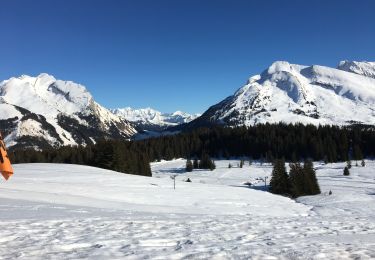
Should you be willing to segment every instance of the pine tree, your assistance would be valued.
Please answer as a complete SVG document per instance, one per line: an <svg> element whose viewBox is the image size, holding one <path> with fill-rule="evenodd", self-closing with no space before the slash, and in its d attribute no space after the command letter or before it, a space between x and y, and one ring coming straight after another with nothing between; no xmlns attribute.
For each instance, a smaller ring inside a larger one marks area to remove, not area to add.
<svg viewBox="0 0 375 260"><path fill-rule="evenodd" d="M215 162L212 160L211 159L210 170L213 171L216 167Z"/></svg>
<svg viewBox="0 0 375 260"><path fill-rule="evenodd" d="M347 166L345 166L349 169L352 167L351 160L348 160L347 162Z"/></svg>
<svg viewBox="0 0 375 260"><path fill-rule="evenodd" d="M230 162L228 165L229 170L231 167L232 169L232 164Z"/></svg>
<svg viewBox="0 0 375 260"><path fill-rule="evenodd" d="M188 172L192 172L193 170L193 164L191 160L189 158L186 162L186 171Z"/></svg>
<svg viewBox="0 0 375 260"><path fill-rule="evenodd" d="M346 167L344 169L343 175L348 176L350 175L349 169L350 168Z"/></svg>
<svg viewBox="0 0 375 260"><path fill-rule="evenodd" d="M366 165L364 159L362 159L361 164L362 167L366 167L364 166Z"/></svg>
<svg viewBox="0 0 375 260"><path fill-rule="evenodd" d="M309 189L307 192L308 195L314 195L319 194L321 193L320 189L316 175L315 171L313 167L313 162L310 160L306 160L304 163L303 172L304 170L305 179L306 177L309 181Z"/></svg>
<svg viewBox="0 0 375 260"><path fill-rule="evenodd" d="M273 193L283 195L289 195L290 193L290 180L285 168L285 161L280 159L275 161L270 182L270 188L269 190Z"/></svg>
<svg viewBox="0 0 375 260"><path fill-rule="evenodd" d="M94 157L95 165L95 166L106 169L111 169L113 161L113 147L111 143L110 142L101 141L100 143L99 141L97 147L96 145L95 159Z"/></svg>
<svg viewBox="0 0 375 260"><path fill-rule="evenodd" d="M289 177L291 185L291 194L293 197L297 197L301 196L306 195L306 190L305 192L306 186L306 180L304 175L302 166L298 163L292 163L288 166L290 166Z"/></svg>
<svg viewBox="0 0 375 260"><path fill-rule="evenodd" d="M123 160L122 155L123 157L123 153L121 150L119 146L115 146L113 149L112 163L111 167L113 170L121 172L125 172L126 167L125 164L125 160Z"/></svg>
<svg viewBox="0 0 375 260"><path fill-rule="evenodd" d="M296 197L308 195L315 195L320 193L320 188L316 176L312 161L307 159L302 167L299 163L290 163L290 169L289 176L291 184L291 193L293 197Z"/></svg>
<svg viewBox="0 0 375 260"><path fill-rule="evenodd" d="M243 168L244 162L245 161L241 160L240 163L239 167L242 168Z"/></svg>
<svg viewBox="0 0 375 260"><path fill-rule="evenodd" d="M207 153L203 153L201 158L199 168L202 169L214 169L215 167L213 162Z"/></svg>

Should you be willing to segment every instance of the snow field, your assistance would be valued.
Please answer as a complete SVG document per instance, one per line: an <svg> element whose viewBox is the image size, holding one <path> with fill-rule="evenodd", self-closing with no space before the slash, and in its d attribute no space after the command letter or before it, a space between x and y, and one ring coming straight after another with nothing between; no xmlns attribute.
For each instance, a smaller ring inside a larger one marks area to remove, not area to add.
<svg viewBox="0 0 375 260"><path fill-rule="evenodd" d="M184 217L158 214L154 215L125 214L121 216L114 214L113 216L99 217L63 218L44 220L27 220L9 221L0 225L3 231L0 247L1 256L5 259L14 259L18 257L30 259L75 259L79 258L112 259L143 259L147 258L160 259L200 259L204 258L237 259L304 259L311 258L318 259L373 258L375 254L372 248L374 244L373 223L369 227L363 219L350 219L356 224L352 226L340 221L318 221L314 218L308 218L302 222L292 218L288 219L280 218L253 218L249 216L233 216L229 217L209 215L203 217L195 215Z"/></svg>
<svg viewBox="0 0 375 260"><path fill-rule="evenodd" d="M32 164L14 165L16 173L9 182L0 181L0 259L76 259L80 258L103 259L276 259L375 259L375 216L374 212L375 188L375 162L367 160L367 167L352 167L350 177L342 176L343 163L325 165L316 163L317 175L322 191L321 195L298 198L299 203L261 191L264 184L257 178L269 176L272 170L270 166L253 163L250 167L246 162L244 168L237 168L238 160L228 161L216 161L217 169L213 172L200 170L184 174L185 159L152 164L153 178L126 175L90 167L72 165ZM176 181L176 190L173 190L172 174L178 174ZM251 189L242 184L248 180L256 187ZM193 183L183 182L188 176ZM230 161L234 168L227 169ZM332 196L327 195L329 190L333 192Z"/></svg>
<svg viewBox="0 0 375 260"><path fill-rule="evenodd" d="M244 214L281 216L306 215L310 208L286 198L251 189L239 189L235 187L216 185L205 185L201 183L187 183L177 179L177 189L173 191L173 181L169 178L151 178L128 175L87 166L44 164L25 164L23 165L15 165L16 178L4 183L0 192L0 197L12 199L25 199L50 203L65 204L76 206L87 206L100 208L129 210L143 212L166 213L201 214L214 214L219 215ZM258 199L264 200L271 208L259 204ZM291 209L287 212L281 212L286 205Z"/></svg>

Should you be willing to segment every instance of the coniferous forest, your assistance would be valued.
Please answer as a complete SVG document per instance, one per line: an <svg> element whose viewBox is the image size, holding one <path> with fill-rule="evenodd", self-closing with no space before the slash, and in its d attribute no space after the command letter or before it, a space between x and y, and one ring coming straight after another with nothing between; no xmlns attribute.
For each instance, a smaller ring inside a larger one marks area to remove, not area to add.
<svg viewBox="0 0 375 260"><path fill-rule="evenodd" d="M149 163L150 161L146 154L138 146L131 142L110 140L101 140L94 145L73 147L62 147L58 149L38 151L32 150L11 150L7 153L10 159L13 163L62 163L88 165L130 174L147 176L151 176L151 172Z"/></svg>
<svg viewBox="0 0 375 260"><path fill-rule="evenodd" d="M287 161L301 161L305 159L322 160L329 162L346 161L349 159L356 160L360 160L364 157L371 157L375 155L375 128L369 127L353 126L349 127L301 125L301 124L294 125L290 124L261 124L256 126L231 128L226 127L201 128L189 132L149 139L136 142L152 161L163 159L184 158L200 158L202 154L206 153L215 158L246 157L257 160L261 160L271 162L275 159L279 158L283 158Z"/></svg>
<svg viewBox="0 0 375 260"><path fill-rule="evenodd" d="M151 176L149 162L163 159L168 160L175 158L201 158L207 155L214 158L247 157L252 159L271 162L279 158L294 162L310 159L315 161L320 160L327 162L332 162L352 160L361 160L365 157L373 157L375 153L375 128L371 127L357 126L344 127L332 126L294 125L282 123L278 124L261 124L249 127L239 127L235 128L223 127L201 128L182 133L137 141L102 140L93 145L89 145L85 147L62 147L57 149L40 151L28 150L9 150L10 159L13 163L46 162L84 164L138 175Z"/></svg>

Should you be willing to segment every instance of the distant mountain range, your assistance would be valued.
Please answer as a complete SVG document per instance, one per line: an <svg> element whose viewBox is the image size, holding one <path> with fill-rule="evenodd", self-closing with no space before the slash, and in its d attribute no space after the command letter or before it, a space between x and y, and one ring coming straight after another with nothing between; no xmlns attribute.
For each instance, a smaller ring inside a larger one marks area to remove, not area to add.
<svg viewBox="0 0 375 260"><path fill-rule="evenodd" d="M133 109L129 107L124 108L120 108L111 110L114 114L119 116L130 122L132 122L139 131L162 131L170 127L179 125L185 123L189 122L200 116L200 114L196 114L192 115L181 111L177 111L173 113L163 113L155 110L151 108L137 109Z"/></svg>
<svg viewBox="0 0 375 260"><path fill-rule="evenodd" d="M289 123L345 125L356 124L375 125L375 62L342 61L336 68L316 65L310 66L297 65L282 61L277 61L259 75L250 77L246 84L231 96L212 106L201 115L192 115L179 111L172 113L164 113L148 108L143 109L121 108L110 110L98 104L84 86L70 81L58 80L47 74L41 74L36 77L24 76L13 78L0 82L0 129L5 137L6 144L12 147L41 149L66 145L85 145L93 143L102 138L129 139L145 132L159 133L163 131L170 132L193 129L197 127L217 125L230 126L248 126L260 123L273 123L282 122Z"/></svg>

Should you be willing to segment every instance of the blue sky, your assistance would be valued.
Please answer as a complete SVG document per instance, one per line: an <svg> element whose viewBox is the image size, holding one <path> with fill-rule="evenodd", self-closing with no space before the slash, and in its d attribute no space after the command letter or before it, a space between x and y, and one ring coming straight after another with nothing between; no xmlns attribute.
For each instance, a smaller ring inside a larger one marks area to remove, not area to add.
<svg viewBox="0 0 375 260"><path fill-rule="evenodd" d="M325 0L304 1L270 0L257 1L221 0L120 0L116 1L76 0L45 1L35 0L5 0L0 2L0 80L23 74L36 75L44 71L60 79L71 80L85 85L99 103L110 108L130 106L137 108L150 107L166 112L181 110L193 113L202 112L210 106L230 95L245 83L248 77L261 72L276 60L286 60L292 63L336 66L340 60L375 60L375 1Z"/></svg>

